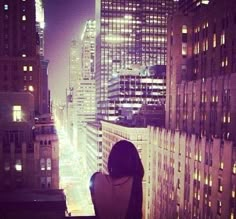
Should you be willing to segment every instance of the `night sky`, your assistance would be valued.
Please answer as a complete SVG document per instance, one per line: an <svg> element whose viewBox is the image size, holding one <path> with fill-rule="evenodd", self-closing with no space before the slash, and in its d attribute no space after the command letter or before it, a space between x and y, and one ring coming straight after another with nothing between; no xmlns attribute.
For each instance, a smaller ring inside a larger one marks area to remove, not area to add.
<svg viewBox="0 0 236 219"><path fill-rule="evenodd" d="M45 35L45 58L50 60L49 67L49 87L52 93L52 97L58 99L65 99L65 90L68 86L69 56L69 49L71 40L80 38L86 20L90 19L95 17L95 0L45 0L45 20L46 24Z"/></svg>

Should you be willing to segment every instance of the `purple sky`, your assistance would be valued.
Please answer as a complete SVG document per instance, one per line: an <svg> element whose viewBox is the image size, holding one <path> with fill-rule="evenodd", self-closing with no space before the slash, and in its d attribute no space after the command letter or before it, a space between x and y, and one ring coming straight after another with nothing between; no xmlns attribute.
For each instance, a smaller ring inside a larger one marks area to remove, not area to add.
<svg viewBox="0 0 236 219"><path fill-rule="evenodd" d="M65 90L68 85L68 70L69 48L71 40L80 37L86 20L94 18L95 8L95 0L45 0L45 18L46 22L45 37L45 58L50 60L49 67L49 87L52 93L52 97L58 99L56 98L65 99Z"/></svg>

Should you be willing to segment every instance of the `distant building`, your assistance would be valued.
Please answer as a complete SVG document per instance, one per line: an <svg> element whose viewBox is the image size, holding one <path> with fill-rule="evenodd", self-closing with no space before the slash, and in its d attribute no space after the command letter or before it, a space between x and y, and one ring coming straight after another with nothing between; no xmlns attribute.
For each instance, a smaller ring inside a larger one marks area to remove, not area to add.
<svg viewBox="0 0 236 219"><path fill-rule="evenodd" d="M116 0L111 1L103 0L96 0L96 66L95 70L96 84L96 90L97 110L98 110L97 119L104 119L106 112L106 104L104 104L108 98L108 81L114 72L131 67L134 63L143 66L162 65L166 65L167 20L168 15L172 14L178 5L178 1L168 0L149 1L145 0L124 1Z"/></svg>
<svg viewBox="0 0 236 219"><path fill-rule="evenodd" d="M125 69L113 74L111 78L108 83L108 95L107 110L105 118L106 120L115 121L121 116L123 111L130 111L130 116L138 112L142 105L164 105L165 101L166 85L166 70L165 66L153 66L149 68L151 69L146 68L136 67L128 69Z"/></svg>
<svg viewBox="0 0 236 219"><path fill-rule="evenodd" d="M81 37L81 70L82 78L85 79L94 79L95 77L95 62L94 64L95 58L95 45L96 25L96 21L94 20L90 20L86 21L85 27Z"/></svg>
<svg viewBox="0 0 236 219"><path fill-rule="evenodd" d="M209 4L210 1L213 1L211 0L179 0L179 8L182 12L186 14L190 12L198 10L200 7L205 5Z"/></svg>
<svg viewBox="0 0 236 219"><path fill-rule="evenodd" d="M36 183L35 187L43 189L59 189L59 143L57 134L54 122L50 114L37 118L34 128L34 146L35 150L34 155L34 161L37 165L36 166L35 173Z"/></svg>
<svg viewBox="0 0 236 219"><path fill-rule="evenodd" d="M86 137L87 141L86 148L86 156L88 171L90 176L92 176L92 174L98 171L102 171L102 128L100 123L96 122L88 122L86 128Z"/></svg>
<svg viewBox="0 0 236 219"><path fill-rule="evenodd" d="M78 98L76 100L75 98L77 108L76 109L77 121L78 119L77 125L79 129L83 129L86 125L87 122L90 122L95 120L96 109L95 96L95 81L93 80L80 80L78 84L76 97Z"/></svg>
<svg viewBox="0 0 236 219"><path fill-rule="evenodd" d="M95 68L94 70L95 62L94 64L95 46L96 22L93 20L86 21L84 30L81 36L81 56L80 54L81 62L81 73L76 89L75 94L76 108L76 119L77 117L76 128L78 133L77 136L78 142L81 144L85 144L86 140L86 127L88 122L95 121L96 113L96 103L95 76Z"/></svg>

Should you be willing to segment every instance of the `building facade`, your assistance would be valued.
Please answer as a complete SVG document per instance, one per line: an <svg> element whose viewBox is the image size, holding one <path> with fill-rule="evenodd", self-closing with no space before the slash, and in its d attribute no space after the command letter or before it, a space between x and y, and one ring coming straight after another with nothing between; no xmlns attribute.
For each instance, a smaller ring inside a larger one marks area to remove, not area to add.
<svg viewBox="0 0 236 219"><path fill-rule="evenodd" d="M87 141L86 142L86 158L88 170L88 175L91 176L92 176L93 173L100 171L102 171L102 128L100 123L96 122L88 122L86 128L86 137Z"/></svg>
<svg viewBox="0 0 236 219"><path fill-rule="evenodd" d="M158 207L153 210L155 218L167 218L171 217L190 218L235 218L236 201L235 196L235 133L234 129L236 120L235 105L236 101L235 70L235 27L236 23L234 2L230 0L226 2L215 0L205 4L190 13L179 12L169 19L168 32L167 75L166 120L166 130L156 130L152 141L156 143L155 149L157 160L153 161L156 184L154 201ZM165 174L158 172L162 168Z"/></svg>
<svg viewBox="0 0 236 219"><path fill-rule="evenodd" d="M202 136L203 135L209 138L214 137L230 140L235 140L234 128L236 123L235 116L236 112L234 107L236 102L235 89L235 81L236 77L235 72L236 68L235 61L235 34L234 30L235 24L235 12L232 0L222 5L220 1L214 1L213 3L206 6L196 14L185 16L181 14L175 16L170 20L169 33L167 79L166 123L166 127L173 130L177 129Z"/></svg>
<svg viewBox="0 0 236 219"><path fill-rule="evenodd" d="M165 66L153 66L152 69L141 68L139 67L131 69L122 70L118 72L113 74L111 78L108 82L108 93L107 110L106 114L105 119L110 121L114 121L121 117L124 111L129 112L130 116L137 114L143 105L165 105L166 85L165 77L166 78Z"/></svg>
<svg viewBox="0 0 236 219"><path fill-rule="evenodd" d="M35 109L36 113L40 113L41 98L40 93L41 68L40 63L40 51L39 34L37 33L36 22L36 1L19 1L0 2L0 8L1 6L0 15L0 46L1 50L0 55L0 70L1 74L0 87L0 91L11 91L15 92L28 91L34 95L35 103Z"/></svg>
<svg viewBox="0 0 236 219"><path fill-rule="evenodd" d="M107 101L108 95L108 81L111 77L112 73L120 70L129 68L132 64L139 64L144 66L161 65L166 65L166 50L167 28L167 16L173 12L178 5L177 1L166 0L148 1L102 0L98 0L96 4L96 65L95 69L96 87L96 96L98 113L97 117L102 119L106 112L104 101Z"/></svg>
<svg viewBox="0 0 236 219"><path fill-rule="evenodd" d="M59 189L59 143L53 119L52 119L50 114L45 116L41 117L36 121L34 131L34 161L36 165L35 168L35 176L36 180L35 185L36 188L47 189Z"/></svg>
<svg viewBox="0 0 236 219"><path fill-rule="evenodd" d="M95 77L95 62L94 64L95 58L95 45L96 25L96 21L94 20L88 20L85 25L85 27L81 37L81 44L82 42L81 49L81 68L82 78L85 79L92 79L92 81Z"/></svg>
<svg viewBox="0 0 236 219"><path fill-rule="evenodd" d="M33 166L34 158L34 150L32 129L34 125L34 98L31 93L19 92L0 92L0 101L1 105L0 114L0 159L1 166L0 171L0 189L8 188L10 189L26 187L34 188L34 164Z"/></svg>
<svg viewBox="0 0 236 219"><path fill-rule="evenodd" d="M187 14L188 13L192 11L196 10L202 6L207 5L205 4L209 4L210 0L179 0L179 9L183 12Z"/></svg>
<svg viewBox="0 0 236 219"><path fill-rule="evenodd" d="M196 135L189 135L184 132L167 130L156 127L149 127L150 144L149 147L151 151L152 158L151 167L152 172L151 177L151 218L231 218L235 218L236 214L235 208L236 200L236 149L232 141L223 141L217 138L209 139L205 137L200 138Z"/></svg>

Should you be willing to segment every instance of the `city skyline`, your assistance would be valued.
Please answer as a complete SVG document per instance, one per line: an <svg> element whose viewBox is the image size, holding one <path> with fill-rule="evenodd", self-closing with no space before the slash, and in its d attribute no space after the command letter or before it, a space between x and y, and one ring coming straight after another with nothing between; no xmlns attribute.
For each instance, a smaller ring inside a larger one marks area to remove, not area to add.
<svg viewBox="0 0 236 219"><path fill-rule="evenodd" d="M22 0L5 0L0 3L0 179L0 203L22 213L38 215L36 218L60 219L83 215L102 218L96 200L92 195L97 194L114 206L120 208L114 186L122 186L127 182L115 184L126 177L132 180L128 190L124 190L126 195L131 192L126 212L122 210L111 214L128 215L139 212L139 219L194 219L203 218L236 219L236 116L236 13L235 0L132 0L69 0ZM106 180L112 190L111 195L107 187L100 193L95 180L96 172ZM111 168L112 156L118 141L124 149L120 152L121 162ZM12 212L0 206L0 215L13 219L18 219L16 211L11 218ZM59 210L52 213L52 209L35 208L31 211L30 205L45 205L49 203ZM132 159L128 152L127 141L133 144L137 159ZM49 217L38 214L37 210L48 210ZM132 163L125 164L125 154ZM124 169L118 175L114 173L120 168ZM124 170L132 167L133 161L134 168L131 172ZM131 206L138 200L139 206ZM143 167L139 174L137 166ZM134 191L138 194L138 199L133 195ZM25 211L16 205L24 206ZM135 160L142 162L138 166ZM138 190L136 184L139 177Z"/></svg>
<svg viewBox="0 0 236 219"><path fill-rule="evenodd" d="M85 1L81 0L70 0L70 3L68 5L68 0L45 0L45 58L50 60L49 65L49 87L51 91L53 96L60 100L65 101L65 89L69 87L69 56L70 44L72 40L80 39L83 30L85 26L85 22L90 19L94 19L95 4L95 0L89 0ZM57 79L57 83L52 79L56 77Z"/></svg>

